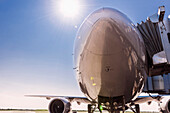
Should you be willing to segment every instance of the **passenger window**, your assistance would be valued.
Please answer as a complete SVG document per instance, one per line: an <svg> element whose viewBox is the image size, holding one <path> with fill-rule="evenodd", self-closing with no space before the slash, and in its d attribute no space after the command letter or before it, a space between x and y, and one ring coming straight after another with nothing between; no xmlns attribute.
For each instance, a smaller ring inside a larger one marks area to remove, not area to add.
<svg viewBox="0 0 170 113"><path fill-rule="evenodd" d="M167 33L168 39L170 44L170 33Z"/></svg>

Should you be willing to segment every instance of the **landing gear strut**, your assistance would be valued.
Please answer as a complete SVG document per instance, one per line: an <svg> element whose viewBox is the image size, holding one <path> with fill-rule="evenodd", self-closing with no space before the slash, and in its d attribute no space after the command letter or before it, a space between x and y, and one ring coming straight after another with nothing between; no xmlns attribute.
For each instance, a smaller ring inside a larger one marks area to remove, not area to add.
<svg viewBox="0 0 170 113"><path fill-rule="evenodd" d="M89 104L88 105L88 113L93 113L95 111L96 107L95 105Z"/></svg>

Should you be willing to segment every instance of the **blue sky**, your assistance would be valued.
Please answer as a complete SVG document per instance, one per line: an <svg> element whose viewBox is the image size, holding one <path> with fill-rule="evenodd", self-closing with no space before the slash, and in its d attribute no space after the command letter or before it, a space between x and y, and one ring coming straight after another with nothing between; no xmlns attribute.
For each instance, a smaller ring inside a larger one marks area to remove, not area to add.
<svg viewBox="0 0 170 113"><path fill-rule="evenodd" d="M81 9L80 10L80 14L73 19L64 17L58 10L58 0L0 0L0 101L0 108L43 108L48 106L46 100L26 98L22 95L27 94L42 94L61 95L82 96L82 94L79 90L75 77L73 70L73 55L72 57L74 41L78 28L74 26L80 26L85 17L95 10L102 7L111 7L119 10L124 13L135 23L143 21L149 16L157 12L158 7L165 4L166 12L166 18L170 11L170 0L102 0L79 0ZM27 105L30 103L34 103L35 104Z"/></svg>

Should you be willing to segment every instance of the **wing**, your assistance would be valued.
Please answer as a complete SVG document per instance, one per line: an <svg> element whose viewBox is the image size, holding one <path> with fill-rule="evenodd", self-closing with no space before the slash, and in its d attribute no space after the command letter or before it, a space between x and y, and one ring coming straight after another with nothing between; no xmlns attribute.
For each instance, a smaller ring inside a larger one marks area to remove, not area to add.
<svg viewBox="0 0 170 113"><path fill-rule="evenodd" d="M138 96L138 98L137 99L133 101L133 103L138 104L144 103L148 102L148 104L153 101L158 102L159 102L166 97L170 98L170 95L151 95L147 96Z"/></svg>
<svg viewBox="0 0 170 113"><path fill-rule="evenodd" d="M154 101L158 102L159 101L164 97L160 95L153 95L151 96L139 96L135 101L134 99L133 103L138 104L144 103L149 102L147 103Z"/></svg>
<svg viewBox="0 0 170 113"><path fill-rule="evenodd" d="M61 96L47 95L24 95L27 97L34 97L47 98L45 99L49 100L53 98L62 98L66 99L71 102L83 103L90 104L91 102L92 101L88 100L89 99L85 97L81 97L67 96Z"/></svg>

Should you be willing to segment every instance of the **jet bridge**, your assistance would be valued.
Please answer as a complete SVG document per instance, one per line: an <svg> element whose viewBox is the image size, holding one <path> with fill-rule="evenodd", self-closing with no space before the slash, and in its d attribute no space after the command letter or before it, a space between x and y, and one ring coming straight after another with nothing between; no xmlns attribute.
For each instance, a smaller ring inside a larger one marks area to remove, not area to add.
<svg viewBox="0 0 170 113"><path fill-rule="evenodd" d="M170 74L167 73L170 73L170 14L167 19L164 19L165 9L164 5L158 8L158 13L148 17L146 21L141 23L137 25L137 27L141 34L145 44L146 49L148 56L149 74L143 90L144 92L166 94L170 94Z"/></svg>

